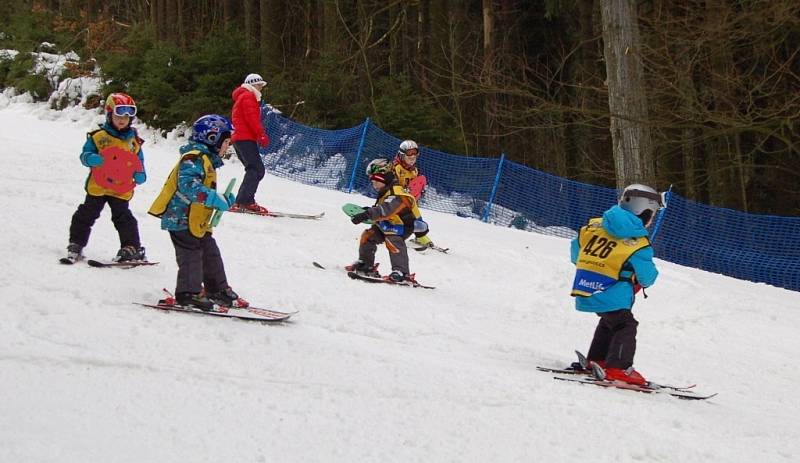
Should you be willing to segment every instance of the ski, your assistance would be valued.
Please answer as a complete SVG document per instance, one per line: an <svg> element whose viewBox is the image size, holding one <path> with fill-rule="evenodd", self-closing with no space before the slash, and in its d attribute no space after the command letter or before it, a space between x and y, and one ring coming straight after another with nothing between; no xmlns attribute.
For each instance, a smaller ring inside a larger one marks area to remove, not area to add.
<svg viewBox="0 0 800 463"><path fill-rule="evenodd" d="M79 258L73 259L69 257L63 257L59 259L59 263L65 265L72 265L79 261L83 260L83 256L80 256Z"/></svg>
<svg viewBox="0 0 800 463"><path fill-rule="evenodd" d="M417 282L405 282L397 283L383 277L377 277L379 278L365 276L352 271L347 271L347 274L350 278L372 283L384 283L392 285L403 286L426 289L435 289L435 287L421 284Z"/></svg>
<svg viewBox="0 0 800 463"><path fill-rule="evenodd" d="M412 242L412 247L415 251L422 252L426 251L430 249L446 254L448 254L450 250L450 248L444 248L434 245L427 246L423 245L420 245Z"/></svg>
<svg viewBox="0 0 800 463"><path fill-rule="evenodd" d="M543 372L560 374L573 375L591 375L591 371L587 370L571 368L572 367L560 368L555 368L539 366L536 366L536 369Z"/></svg>
<svg viewBox="0 0 800 463"><path fill-rule="evenodd" d="M418 242L416 238L409 240L409 243L414 250L419 252L423 252L431 249L446 254L449 252L450 248L443 248L432 243L426 245Z"/></svg>
<svg viewBox="0 0 800 463"><path fill-rule="evenodd" d="M316 267L323 270L326 268L323 265L315 261L311 263Z"/></svg>
<svg viewBox="0 0 800 463"><path fill-rule="evenodd" d="M173 311L232 318L250 321L257 321L267 323L273 323L286 321L297 312L282 312L261 308L249 306L245 308L231 308L215 305L214 309L210 311L204 311L198 308L159 301L161 302L154 304L135 302L135 304L150 308L166 311Z"/></svg>
<svg viewBox="0 0 800 463"><path fill-rule="evenodd" d="M110 261L108 262L90 259L86 262L89 266L97 268L119 268L128 269L136 267L156 265L160 262L138 261L134 261L118 262Z"/></svg>
<svg viewBox="0 0 800 463"><path fill-rule="evenodd" d="M692 391L681 389L675 389L667 387L657 387L657 385L641 386L618 381L601 380L593 377L584 376L578 377L573 376L567 377L553 376L554 379L562 381L574 382L582 384L588 384L602 387L628 390L645 393L660 394L667 394L671 396L686 400L705 400L714 397L717 393L706 395L698 394Z"/></svg>
<svg viewBox="0 0 800 463"><path fill-rule="evenodd" d="M592 363L591 366L586 356L576 349L575 351L578 361L573 363L567 367L561 368L557 368L537 366L536 369L543 372L570 375L577 375L590 376L596 379L605 379L605 373L601 366ZM652 382L648 382L647 386L658 389L671 389L677 391L686 391L695 387L695 384L684 386L677 386L660 384Z"/></svg>
<svg viewBox="0 0 800 463"><path fill-rule="evenodd" d="M261 213L252 211L244 210L237 210L235 211L230 211L228 212L246 214L262 216L277 217L281 217L299 219L305 219L314 220L322 218L325 214L325 211L318 214L303 214L291 213L275 211L270 211L266 213Z"/></svg>
<svg viewBox="0 0 800 463"><path fill-rule="evenodd" d="M536 366L536 370L544 372L565 375L585 376L590 377L592 376L592 370L578 369L570 367L562 368L555 368L539 366ZM693 384L685 386L680 386L666 385L652 382L648 382L648 387L659 389L669 389L677 391L687 391L697 386Z"/></svg>
<svg viewBox="0 0 800 463"><path fill-rule="evenodd" d="M290 213L274 211L270 211L267 215L273 217L282 217L298 219L307 219L314 220L322 218L325 214L325 211L318 214L304 214Z"/></svg>

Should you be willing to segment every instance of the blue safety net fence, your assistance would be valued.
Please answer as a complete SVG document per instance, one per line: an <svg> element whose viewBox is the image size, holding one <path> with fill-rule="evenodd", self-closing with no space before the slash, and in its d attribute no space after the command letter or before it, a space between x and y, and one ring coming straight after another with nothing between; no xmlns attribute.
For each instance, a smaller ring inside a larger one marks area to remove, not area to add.
<svg viewBox="0 0 800 463"><path fill-rule="evenodd" d="M420 202L421 208L482 220L501 226L571 238L591 217L598 217L616 202L619 192L612 189L571 181L509 161L504 157L470 157L450 154L420 146L419 171L428 178L428 186ZM800 245L795 238L800 230L800 218L757 215L695 203L669 191L667 207L660 212L651 230L656 257L683 265L800 291ZM264 118L271 144L262 153L267 170L272 174L310 185L375 197L364 170L368 163L377 158L393 159L402 140L382 130L368 119L356 127L339 130L326 130L307 127L273 112L266 112Z"/></svg>

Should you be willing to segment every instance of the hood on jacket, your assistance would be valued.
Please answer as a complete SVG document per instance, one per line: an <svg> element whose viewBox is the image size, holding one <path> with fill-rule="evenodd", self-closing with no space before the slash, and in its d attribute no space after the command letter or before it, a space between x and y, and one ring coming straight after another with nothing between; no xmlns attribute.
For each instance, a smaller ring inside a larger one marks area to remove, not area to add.
<svg viewBox="0 0 800 463"><path fill-rule="evenodd" d="M612 235L618 238L635 238L648 236L648 232L639 217L617 205L615 205L603 213L603 227Z"/></svg>
<svg viewBox="0 0 800 463"><path fill-rule="evenodd" d="M191 141L188 143L180 147L179 151L182 156L188 152L193 150L197 150L209 155L209 157L215 169L220 167L224 164L222 160L219 156L215 149L205 144L198 142Z"/></svg>
<svg viewBox="0 0 800 463"><path fill-rule="evenodd" d="M237 101L244 94L248 92L253 94L257 102L260 102L262 98L261 92L256 89L252 85L248 84L243 84L233 90L232 95L232 100Z"/></svg>

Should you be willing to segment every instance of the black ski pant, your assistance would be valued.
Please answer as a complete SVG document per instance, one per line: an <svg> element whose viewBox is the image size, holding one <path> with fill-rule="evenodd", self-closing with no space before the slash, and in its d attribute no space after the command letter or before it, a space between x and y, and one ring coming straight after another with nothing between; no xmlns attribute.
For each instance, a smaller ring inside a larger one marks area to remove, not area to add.
<svg viewBox="0 0 800 463"><path fill-rule="evenodd" d="M363 262L364 266L370 268L374 265L375 256L378 244L386 242L386 246L389 252L391 265L393 271L397 270L405 274L409 274L409 259L405 239L409 236L391 235L386 235L376 226L374 225L363 232L361 236L359 250L359 260Z"/></svg>
<svg viewBox="0 0 800 463"><path fill-rule="evenodd" d="M199 293L204 286L207 293L213 293L225 289L228 285L221 254L215 240L211 234L207 233L201 238L197 238L187 230L180 231L170 231L170 236L175 249L178 271L175 294L184 292Z"/></svg>
<svg viewBox="0 0 800 463"><path fill-rule="evenodd" d="M257 143L253 141L246 140L234 142L234 148L238 157L245 167L245 174L236 198L236 203L243 205L247 205L255 203L255 195L259 185L265 174L265 167L259 151Z"/></svg>
<svg viewBox="0 0 800 463"><path fill-rule="evenodd" d="M587 357L590 360L605 360L607 368L615 368L626 369L632 366L636 348L636 338L638 322L633 316L631 310L623 309L614 311L596 314L600 317Z"/></svg>
<svg viewBox="0 0 800 463"><path fill-rule="evenodd" d="M99 217L106 203L108 204L111 210L111 219L119 235L120 247L133 246L138 249L141 245L138 227L138 223L129 208L129 201L110 196L95 196L87 194L84 203L80 204L72 217L69 233L69 243L75 243L83 247L87 245L91 232L91 228Z"/></svg>

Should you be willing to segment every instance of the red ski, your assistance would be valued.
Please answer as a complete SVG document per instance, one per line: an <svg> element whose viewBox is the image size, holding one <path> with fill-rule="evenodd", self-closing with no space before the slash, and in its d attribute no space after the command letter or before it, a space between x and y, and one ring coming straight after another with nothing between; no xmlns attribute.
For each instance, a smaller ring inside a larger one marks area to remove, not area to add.
<svg viewBox="0 0 800 463"><path fill-rule="evenodd" d="M190 306L184 306L176 303L175 299L170 292L165 289L163 290L169 296L155 304L141 303L135 301L135 304L150 308L166 311L173 311L232 318L268 323L281 322L287 321L290 317L299 312L282 312L264 308L254 307L249 305L245 307L227 307L216 304L212 310L206 311Z"/></svg>

